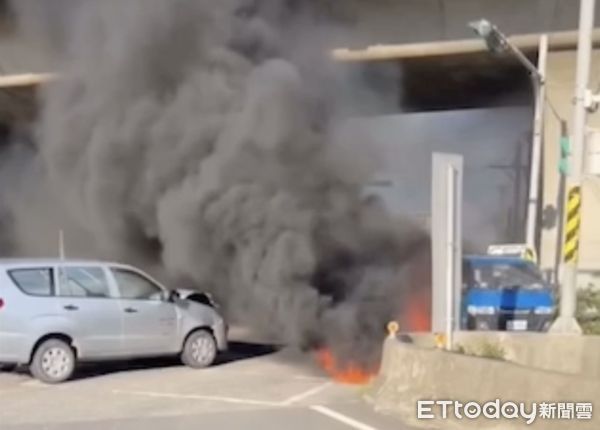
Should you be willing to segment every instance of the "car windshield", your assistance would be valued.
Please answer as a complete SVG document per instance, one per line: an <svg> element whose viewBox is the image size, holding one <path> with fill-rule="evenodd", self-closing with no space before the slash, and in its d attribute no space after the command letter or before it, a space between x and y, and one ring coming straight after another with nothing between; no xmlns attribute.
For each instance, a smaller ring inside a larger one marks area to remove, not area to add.
<svg viewBox="0 0 600 430"><path fill-rule="evenodd" d="M476 285L482 288L504 288L513 287L538 288L543 287L543 280L539 271L533 264L489 263L484 265L472 264L467 265L465 277L469 285Z"/></svg>

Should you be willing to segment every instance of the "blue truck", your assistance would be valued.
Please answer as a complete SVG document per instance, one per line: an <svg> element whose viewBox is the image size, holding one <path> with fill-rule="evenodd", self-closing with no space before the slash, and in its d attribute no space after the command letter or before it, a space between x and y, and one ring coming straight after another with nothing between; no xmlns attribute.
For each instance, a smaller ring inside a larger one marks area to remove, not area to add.
<svg viewBox="0 0 600 430"><path fill-rule="evenodd" d="M463 287L461 325L463 330L532 331L547 331L553 321L556 311L556 300L553 286L545 281L539 268L531 261L519 257L507 256L483 255L485 256L468 256L463 259Z"/></svg>

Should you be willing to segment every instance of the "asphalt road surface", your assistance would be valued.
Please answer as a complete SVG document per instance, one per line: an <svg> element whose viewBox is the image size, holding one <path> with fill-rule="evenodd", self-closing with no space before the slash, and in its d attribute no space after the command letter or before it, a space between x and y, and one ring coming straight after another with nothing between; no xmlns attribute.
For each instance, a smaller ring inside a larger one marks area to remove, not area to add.
<svg viewBox="0 0 600 430"><path fill-rule="evenodd" d="M2 430L94 430L157 429L182 430L204 428L225 429L296 430L319 429L344 430L401 430L407 428L393 418L376 414L360 397L361 387L334 384L316 366L311 358L287 349L280 349L246 341L233 343L231 352L217 365L208 369L194 370L182 366L175 360L153 360L85 367L79 371L75 380L57 386L48 386L32 379L25 373L0 373L0 426Z"/></svg>

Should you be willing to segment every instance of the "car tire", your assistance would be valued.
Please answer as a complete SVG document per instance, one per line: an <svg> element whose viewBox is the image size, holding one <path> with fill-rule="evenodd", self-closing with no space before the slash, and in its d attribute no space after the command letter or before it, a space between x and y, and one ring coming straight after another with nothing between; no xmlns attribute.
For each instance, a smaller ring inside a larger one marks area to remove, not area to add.
<svg viewBox="0 0 600 430"><path fill-rule="evenodd" d="M76 358L73 348L67 343L59 339L50 339L45 341L36 348L30 366L30 373L37 379L45 383L52 384L60 383L70 379L74 372L76 363Z"/></svg>
<svg viewBox="0 0 600 430"><path fill-rule="evenodd" d="M191 333L185 341L181 355L181 359L184 364L193 368L206 368L213 364L217 355L217 344L215 338L208 330L201 329Z"/></svg>

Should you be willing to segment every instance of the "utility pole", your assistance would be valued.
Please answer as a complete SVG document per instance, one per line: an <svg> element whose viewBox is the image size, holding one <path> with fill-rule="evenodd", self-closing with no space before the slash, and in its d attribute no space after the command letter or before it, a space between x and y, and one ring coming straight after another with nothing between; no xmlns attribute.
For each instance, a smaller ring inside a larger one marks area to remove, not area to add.
<svg viewBox="0 0 600 430"><path fill-rule="evenodd" d="M58 245L59 249L59 256L61 260L64 260L65 258L65 251L64 236L64 232L61 228L59 231L59 241Z"/></svg>
<svg viewBox="0 0 600 430"><path fill-rule="evenodd" d="M590 102L590 93L588 89L592 49L592 35L594 23L595 0L581 0L577 60L575 103L573 125L573 137L571 151L570 175L567 181L567 194L565 234L563 282L561 286L560 315L551 328L553 332L562 333L581 334L581 329L575 317L577 292L577 277L579 253L579 240L581 221L581 188L583 176L583 165L586 131L587 110Z"/></svg>
<svg viewBox="0 0 600 430"><path fill-rule="evenodd" d="M505 52L510 52L529 72L532 79L535 97L535 106L531 162L529 190L526 226L526 242L529 247L538 251L538 230L537 225L538 217L540 174L542 161L543 125L545 98L545 75L548 47L548 35L541 35L538 53L538 65L534 65L520 49L515 45L493 24L485 19L481 19L468 24L485 42L489 51L497 54Z"/></svg>
<svg viewBox="0 0 600 430"><path fill-rule="evenodd" d="M564 223L564 213L566 193L566 182L568 170L568 155L570 151L570 147L568 131L568 125L566 120L560 119L560 126L561 133L560 142L560 149L561 155L559 163L559 180L556 206L557 210L557 233L554 272L554 282L559 285L561 277L561 269L563 258L563 245Z"/></svg>
<svg viewBox="0 0 600 430"><path fill-rule="evenodd" d="M539 254L538 243L538 215L540 187L540 174L542 161L543 129L545 105L546 82L545 81L548 46L548 35L541 35L538 53L538 58L537 75L532 75L533 86L535 94L535 108L532 147L527 211L526 230L526 244L533 249Z"/></svg>

